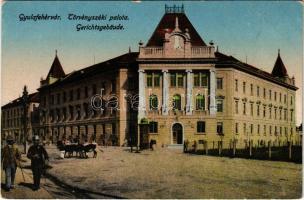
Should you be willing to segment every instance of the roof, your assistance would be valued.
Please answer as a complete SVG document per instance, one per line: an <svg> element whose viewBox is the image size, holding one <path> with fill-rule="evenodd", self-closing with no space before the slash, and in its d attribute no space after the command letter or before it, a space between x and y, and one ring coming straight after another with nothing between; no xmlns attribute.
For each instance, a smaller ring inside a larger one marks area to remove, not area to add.
<svg viewBox="0 0 304 200"><path fill-rule="evenodd" d="M94 65L75 71L72 72L57 80L57 81L50 85L45 85L38 89L39 90L50 87L51 86L55 86L80 80L87 77L90 77L103 72L127 67L128 68L133 66L136 71L138 68L138 62L137 64L136 60L138 57L139 52L131 52L124 54L114 58Z"/></svg>
<svg viewBox="0 0 304 200"><path fill-rule="evenodd" d="M12 101L6 104L1 107L3 109L11 108L13 107L20 106L22 103L22 97L18 97L20 98L15 99ZM32 103L39 103L39 94L40 93L37 92L29 94L29 102Z"/></svg>
<svg viewBox="0 0 304 200"><path fill-rule="evenodd" d="M50 69L48 74L47 77L51 77L49 76L56 78L60 78L65 76L65 73L59 60L57 54L56 55Z"/></svg>
<svg viewBox="0 0 304 200"><path fill-rule="evenodd" d="M272 82L288 88L293 90L297 90L298 88L295 86L284 82L280 79L279 78L274 76L273 74L262 70L246 63L244 63L237 59L232 56L229 56L219 52L215 52L215 55L218 60L216 63L215 67L218 68L233 67L237 69L256 76L261 78Z"/></svg>
<svg viewBox="0 0 304 200"><path fill-rule="evenodd" d="M286 77L286 76L288 77L287 71L285 66L280 56L280 53L278 53L278 56L272 71L272 75L276 77Z"/></svg>
<svg viewBox="0 0 304 200"><path fill-rule="evenodd" d="M184 32L185 32L186 27L189 31L189 33L191 40L192 47L193 46L206 46L205 42L203 40L193 26L187 17L184 13L165 13L148 42L146 46L163 46L163 40L165 36L165 29L168 29L169 34L170 33L175 29L175 21L177 16L179 23L179 29Z"/></svg>

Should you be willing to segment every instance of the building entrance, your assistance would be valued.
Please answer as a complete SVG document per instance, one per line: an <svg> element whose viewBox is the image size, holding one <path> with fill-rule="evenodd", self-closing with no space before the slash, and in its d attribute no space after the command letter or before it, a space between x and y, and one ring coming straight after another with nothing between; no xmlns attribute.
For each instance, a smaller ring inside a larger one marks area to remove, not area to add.
<svg viewBox="0 0 304 200"><path fill-rule="evenodd" d="M172 144L183 144L183 128L181 124L179 123L175 123L172 128Z"/></svg>

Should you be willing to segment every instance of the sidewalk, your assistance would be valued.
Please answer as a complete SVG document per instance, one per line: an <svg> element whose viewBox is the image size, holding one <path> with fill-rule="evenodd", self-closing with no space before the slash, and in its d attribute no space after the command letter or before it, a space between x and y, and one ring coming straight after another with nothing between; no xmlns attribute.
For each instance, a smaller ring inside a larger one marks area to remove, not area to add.
<svg viewBox="0 0 304 200"><path fill-rule="evenodd" d="M3 187L5 183L5 174L3 170L1 170L1 186L2 184L1 191L1 197L3 198L16 199L49 199L53 198L43 187L43 177L41 180L41 186L39 190L37 191L33 191L31 187L32 187L32 174L28 172L30 171L28 170L22 170L24 171L24 175L25 181L23 179L22 173L19 167L16 172L15 187L15 189L11 189L9 192L5 191Z"/></svg>

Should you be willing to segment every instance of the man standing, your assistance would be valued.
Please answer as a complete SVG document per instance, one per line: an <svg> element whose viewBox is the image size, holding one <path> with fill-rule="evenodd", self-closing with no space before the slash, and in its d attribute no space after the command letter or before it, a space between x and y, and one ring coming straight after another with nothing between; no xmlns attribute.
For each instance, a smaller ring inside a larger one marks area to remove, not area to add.
<svg viewBox="0 0 304 200"><path fill-rule="evenodd" d="M40 189L40 181L41 175L43 172L45 165L45 160L48 160L49 158L47 153L43 146L39 144L39 136L37 135L35 135L33 139L33 143L34 143L29 149L27 155L28 158L31 159L31 168L33 173L34 187L33 189L36 190Z"/></svg>
<svg viewBox="0 0 304 200"><path fill-rule="evenodd" d="M5 172L6 176L6 190L9 191L14 188L15 174L16 174L17 162L21 157L21 155L17 147L14 143L14 140L12 136L10 135L6 138L7 142L6 146L3 149L2 151L1 160L3 163L3 168Z"/></svg>

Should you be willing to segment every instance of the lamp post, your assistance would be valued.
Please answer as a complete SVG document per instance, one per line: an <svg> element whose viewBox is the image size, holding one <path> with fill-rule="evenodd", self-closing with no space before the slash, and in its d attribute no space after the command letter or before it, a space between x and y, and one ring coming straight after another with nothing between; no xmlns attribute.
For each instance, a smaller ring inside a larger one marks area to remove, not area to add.
<svg viewBox="0 0 304 200"><path fill-rule="evenodd" d="M26 148L27 132L27 116L28 112L27 112L29 96L28 95L27 86L25 85L23 89L22 101L23 109L24 113L23 111L23 118L24 132L23 139L24 149L24 153L26 153Z"/></svg>

